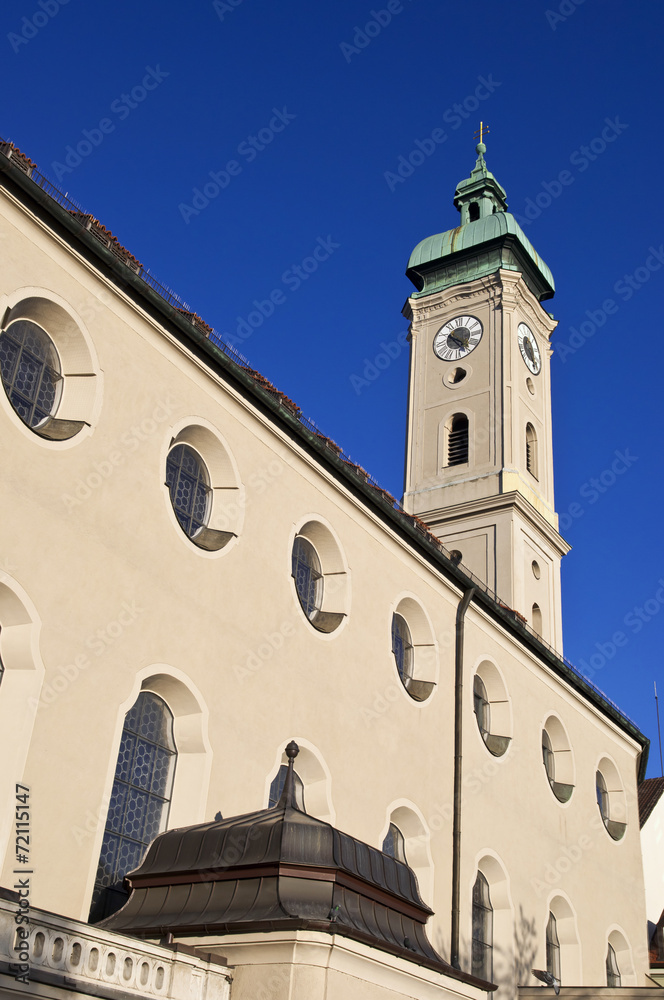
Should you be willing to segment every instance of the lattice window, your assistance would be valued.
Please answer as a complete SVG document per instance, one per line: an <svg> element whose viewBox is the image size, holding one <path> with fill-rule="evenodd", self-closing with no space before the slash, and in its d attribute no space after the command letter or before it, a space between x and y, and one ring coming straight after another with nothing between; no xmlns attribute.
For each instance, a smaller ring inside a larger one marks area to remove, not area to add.
<svg viewBox="0 0 664 1000"><path fill-rule="evenodd" d="M479 729L484 739L491 733L491 711L486 689L484 683L479 675L475 673L474 682L474 709Z"/></svg>
<svg viewBox="0 0 664 1000"><path fill-rule="evenodd" d="M561 977L560 945L557 933L557 924L555 916L550 911L547 925L546 934L546 961L547 971L560 982Z"/></svg>
<svg viewBox="0 0 664 1000"><path fill-rule="evenodd" d="M401 614L394 613L392 619L392 648L400 678L404 681L412 676L413 664L413 645L410 631L407 623Z"/></svg>
<svg viewBox="0 0 664 1000"><path fill-rule="evenodd" d="M547 777L552 786L555 781L555 757L548 731L542 730L542 755Z"/></svg>
<svg viewBox="0 0 664 1000"><path fill-rule="evenodd" d="M124 876L140 864L151 841L165 828L171 797L177 753L173 735L173 716L165 702L153 693L142 692L125 719L91 907L90 921L100 920L119 909L128 898L123 886Z"/></svg>
<svg viewBox="0 0 664 1000"><path fill-rule="evenodd" d="M621 974L619 968L615 951L609 942L606 959L606 975L608 987L621 987Z"/></svg>
<svg viewBox="0 0 664 1000"><path fill-rule="evenodd" d="M288 771L287 765L282 764L271 784L269 796L269 809L277 804L283 791ZM304 797L304 784L298 773L294 770L293 775L296 806L303 812L306 812Z"/></svg>
<svg viewBox="0 0 664 1000"><path fill-rule="evenodd" d="M609 797L605 780L601 772L597 770L596 775L596 795L598 807L605 825L610 818Z"/></svg>
<svg viewBox="0 0 664 1000"><path fill-rule="evenodd" d="M301 605L306 615L310 620L316 617L316 613L321 609L323 594L323 578L320 560L314 546L303 536L298 535L295 539L292 554L292 573Z"/></svg>
<svg viewBox="0 0 664 1000"><path fill-rule="evenodd" d="M169 488L172 505L177 518L184 531L192 540L207 523L210 506L210 489L208 472L202 460L192 448L184 444L180 444L172 448L167 458L166 467L166 483Z"/></svg>
<svg viewBox="0 0 664 1000"><path fill-rule="evenodd" d="M473 888L472 905L472 974L488 981L492 981L493 973L493 909L490 898L489 886L486 877L479 871Z"/></svg>
<svg viewBox="0 0 664 1000"><path fill-rule="evenodd" d="M394 823L390 823L387 833L382 845L382 851L396 860L406 864L405 840L402 832Z"/></svg>
<svg viewBox="0 0 664 1000"><path fill-rule="evenodd" d="M54 413L60 398L62 381L59 360L54 344L46 333L34 323L26 320L20 320L10 324L8 328L0 333L0 374L4 388L13 408L24 423L31 428L36 428Z"/></svg>

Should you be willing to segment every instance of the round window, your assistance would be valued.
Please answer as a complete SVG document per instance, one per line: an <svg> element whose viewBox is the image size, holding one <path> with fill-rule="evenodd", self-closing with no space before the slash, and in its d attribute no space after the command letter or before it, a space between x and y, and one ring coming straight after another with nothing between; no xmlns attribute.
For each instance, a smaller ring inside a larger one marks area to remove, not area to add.
<svg viewBox="0 0 664 1000"><path fill-rule="evenodd" d="M5 391L13 408L24 423L29 427L36 430L54 414L60 401L62 382L59 358L53 342L43 329L29 320L17 320L0 333L0 373Z"/></svg>

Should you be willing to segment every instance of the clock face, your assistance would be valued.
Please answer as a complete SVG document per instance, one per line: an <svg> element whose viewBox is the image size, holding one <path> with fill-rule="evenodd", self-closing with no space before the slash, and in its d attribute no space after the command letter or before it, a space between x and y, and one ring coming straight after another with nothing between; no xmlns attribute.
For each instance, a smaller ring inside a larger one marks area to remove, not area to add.
<svg viewBox="0 0 664 1000"><path fill-rule="evenodd" d="M433 349L436 356L445 361L456 361L468 355L480 342L483 330L482 325L479 320L472 316L462 315L447 322L435 335L433 343Z"/></svg>
<svg viewBox="0 0 664 1000"><path fill-rule="evenodd" d="M524 323L520 323L518 327L518 341L521 354L526 365L531 372L536 375L541 371L541 358L539 349L534 335L528 326Z"/></svg>

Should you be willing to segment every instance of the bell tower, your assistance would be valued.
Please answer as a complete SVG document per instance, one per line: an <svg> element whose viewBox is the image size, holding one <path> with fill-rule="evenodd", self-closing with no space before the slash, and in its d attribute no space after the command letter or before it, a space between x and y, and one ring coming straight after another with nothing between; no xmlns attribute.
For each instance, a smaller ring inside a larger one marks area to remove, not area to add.
<svg viewBox="0 0 664 1000"><path fill-rule="evenodd" d="M485 164L485 143L478 143L475 168L456 188L454 203L460 214L460 226L421 241L412 252L406 273L416 288L403 309L410 322L411 355L404 508L424 520L449 550L459 553L461 561L554 647L562 651L560 560L570 548L560 535L554 506L550 374L550 336L557 324L541 303L554 295L553 276L507 208L506 193Z"/></svg>

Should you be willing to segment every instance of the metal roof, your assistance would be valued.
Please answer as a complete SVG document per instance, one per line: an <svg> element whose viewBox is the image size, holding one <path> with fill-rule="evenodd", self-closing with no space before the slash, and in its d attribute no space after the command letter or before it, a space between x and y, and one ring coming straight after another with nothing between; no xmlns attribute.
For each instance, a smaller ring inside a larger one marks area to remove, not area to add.
<svg viewBox="0 0 664 1000"><path fill-rule="evenodd" d="M434 262L443 263L457 253L485 247L492 242L508 236L514 237L534 266L550 290L550 296L555 290L555 284L551 270L537 253L514 217L511 213L499 211L484 218L429 237L417 244L410 256L406 273L410 276L411 271L415 273Z"/></svg>
<svg viewBox="0 0 664 1000"><path fill-rule="evenodd" d="M233 818L168 831L155 838L139 868L126 877L132 891L125 906L101 923L104 928L145 937L187 936L298 929L314 929L347 936L491 991L495 986L452 969L430 945L424 926L432 912L420 896L416 878L409 866L299 809L294 794L293 762L299 748L292 741L286 749L289 760L288 774L279 802L274 807Z"/></svg>

